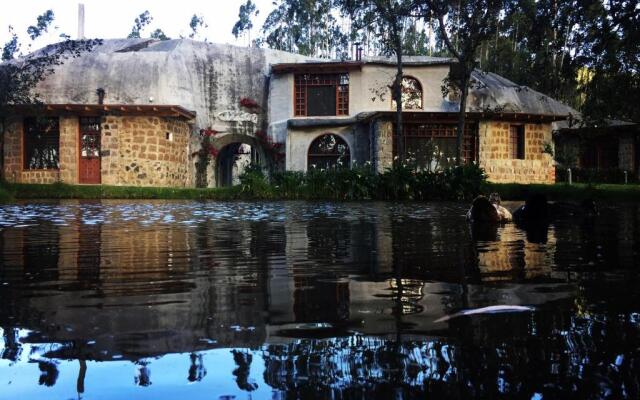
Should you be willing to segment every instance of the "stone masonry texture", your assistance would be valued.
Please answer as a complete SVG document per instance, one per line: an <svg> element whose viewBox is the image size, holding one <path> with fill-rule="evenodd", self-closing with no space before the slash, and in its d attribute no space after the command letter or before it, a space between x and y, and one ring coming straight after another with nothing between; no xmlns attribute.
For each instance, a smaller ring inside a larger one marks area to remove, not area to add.
<svg viewBox="0 0 640 400"><path fill-rule="evenodd" d="M550 124L525 124L525 159L511 159L509 152L510 130L510 123L502 121L484 121L479 124L479 158L480 166L485 169L489 181L499 183L555 183L555 168L553 158L550 154L543 153L544 145L552 142L552 132Z"/></svg>
<svg viewBox="0 0 640 400"><path fill-rule="evenodd" d="M178 119L141 116L104 116L101 122L101 176L103 184L116 185L177 187L193 186L189 148L190 126L187 122ZM60 117L59 169L39 170L23 170L23 118L13 117L8 121L5 133L4 169L6 181L20 183L51 183L60 182L72 184L78 183L78 159L79 121L78 117Z"/></svg>

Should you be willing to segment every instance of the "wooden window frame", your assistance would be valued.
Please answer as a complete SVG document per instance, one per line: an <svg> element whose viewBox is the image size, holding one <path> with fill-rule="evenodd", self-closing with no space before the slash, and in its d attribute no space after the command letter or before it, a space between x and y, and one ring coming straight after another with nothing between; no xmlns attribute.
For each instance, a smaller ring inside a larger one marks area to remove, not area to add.
<svg viewBox="0 0 640 400"><path fill-rule="evenodd" d="M294 74L294 97L293 95L294 117L314 116L308 114L308 103L307 88L315 86L332 86L335 88L336 106L335 114L331 116L349 116L349 72L343 73L302 73Z"/></svg>
<svg viewBox="0 0 640 400"><path fill-rule="evenodd" d="M420 108L405 108L404 103L401 110L406 111L420 111L424 110L424 88L422 84L419 79L413 76L409 75L403 75L403 81L406 79L410 80L414 80L418 84L420 93ZM391 110L394 111L396 110L396 105L395 101L393 97L394 93L393 92L393 86L391 89L391 100L390 98L391 106Z"/></svg>
<svg viewBox="0 0 640 400"><path fill-rule="evenodd" d="M448 139L457 140L457 123L446 121L434 121L422 123L406 122L403 125L403 137L405 151L407 148L407 139ZM462 151L464 162L478 161L478 148L477 137L478 123L473 121L467 121L465 124L463 139L463 151ZM400 139L395 132L395 127L394 125L393 146L393 155L397 157L397 143Z"/></svg>
<svg viewBox="0 0 640 400"><path fill-rule="evenodd" d="M526 133L525 126L521 124L517 125L513 124L509 126L509 141L508 139L509 147L509 155L510 159L522 160L526 159Z"/></svg>
<svg viewBox="0 0 640 400"><path fill-rule="evenodd" d="M60 171L60 121L58 117L42 117L48 120L56 121L57 133L57 155L58 159L56 168L29 168L27 165L30 159L28 156L30 152L31 144L27 137L30 125L33 124L37 124L38 117L27 117L23 119L23 126L21 138L21 157L22 155L21 166L23 171Z"/></svg>
<svg viewBox="0 0 640 400"><path fill-rule="evenodd" d="M319 158L324 157L340 157L340 155L336 153L311 153L314 144L323 137L332 135L342 142L346 147L346 151L348 159L346 163L342 168L350 169L352 161L351 148L348 142L345 138L338 134L330 132L326 132L319 135L314 138L310 143L307 149L307 171L311 168L310 158L317 157Z"/></svg>

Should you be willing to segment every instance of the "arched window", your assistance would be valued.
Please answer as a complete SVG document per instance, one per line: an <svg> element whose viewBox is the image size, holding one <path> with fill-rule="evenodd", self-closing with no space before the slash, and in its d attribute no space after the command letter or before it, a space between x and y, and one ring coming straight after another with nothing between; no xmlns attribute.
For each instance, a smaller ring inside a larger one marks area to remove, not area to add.
<svg viewBox="0 0 640 400"><path fill-rule="evenodd" d="M340 168L350 168L350 150L348 144L340 137L334 134L325 134L318 137L312 142L308 152L308 169L319 168L319 169Z"/></svg>
<svg viewBox="0 0 640 400"><path fill-rule="evenodd" d="M412 77L408 76L404 76L402 82L402 106L403 110L422 110L423 106L423 94L422 87L419 81ZM392 100L392 107L395 111L396 105L395 100Z"/></svg>

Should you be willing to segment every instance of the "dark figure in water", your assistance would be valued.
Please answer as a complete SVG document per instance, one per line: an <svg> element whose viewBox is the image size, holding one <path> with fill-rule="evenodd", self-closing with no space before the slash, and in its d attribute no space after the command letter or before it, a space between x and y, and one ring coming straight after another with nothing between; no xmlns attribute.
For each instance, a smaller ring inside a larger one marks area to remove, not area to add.
<svg viewBox="0 0 640 400"><path fill-rule="evenodd" d="M574 204L568 203L548 203L546 196L540 194L536 194L528 197L524 205L517 209L513 214L513 218L517 225L526 231L528 240L533 243L546 243L549 224L554 219L558 217L575 216L582 216L588 218L595 217L598 213L596 203L591 199L587 199L582 202L579 207Z"/></svg>
<svg viewBox="0 0 640 400"><path fill-rule="evenodd" d="M537 225L542 224L548 224L550 219L550 211L546 196L542 194L534 194L527 198L524 205L515 210L513 214L513 218L516 223L523 226L535 224Z"/></svg>
<svg viewBox="0 0 640 400"><path fill-rule="evenodd" d="M526 231L527 240L532 243L538 243L543 244L548 241L548 230L551 217L550 208L546 196L539 194L534 194L527 198L524 205L518 208L513 214L513 219L517 226L518 226Z"/></svg>
<svg viewBox="0 0 640 400"><path fill-rule="evenodd" d="M500 217L497 210L491 202L484 196L480 195L474 199L471 208L467 214L467 218L473 223L496 223L500 222Z"/></svg>
<svg viewBox="0 0 640 400"><path fill-rule="evenodd" d="M513 214L513 218L515 222L521 225L527 225L548 223L553 219L560 216L565 216L574 215L586 217L593 217L598 215L598 209L594 199L586 199L582 201L579 207L574 204L558 202L552 204L548 203L545 195L539 194L535 194L527 198L524 205L517 209Z"/></svg>

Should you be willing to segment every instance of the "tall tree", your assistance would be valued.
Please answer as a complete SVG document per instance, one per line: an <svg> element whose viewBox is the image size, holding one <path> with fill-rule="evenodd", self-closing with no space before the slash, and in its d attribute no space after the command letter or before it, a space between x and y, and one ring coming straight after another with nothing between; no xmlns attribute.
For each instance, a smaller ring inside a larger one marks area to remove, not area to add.
<svg viewBox="0 0 640 400"><path fill-rule="evenodd" d="M403 57L406 47L405 37L408 26L416 26L411 24L407 25L407 20L413 18L418 10L413 0L336 0L336 3L340 8L344 16L352 22L351 39L357 38L358 33L364 31L372 31L377 35L381 48L382 53L389 56L394 56L396 60L396 76L391 86L392 96L396 106L395 127L395 134L400 138L396 145L398 161L403 162L405 158L405 153L403 135L402 92L403 72Z"/></svg>
<svg viewBox="0 0 640 400"><path fill-rule="evenodd" d="M204 18L201 16L197 16L195 13L191 18L189 25L191 32L188 37L192 39L194 39L198 33L201 28L207 28L208 26L205 22Z"/></svg>
<svg viewBox="0 0 640 400"><path fill-rule="evenodd" d="M472 73L476 66L476 56L481 45L494 36L497 29L497 23L503 4L503 0L460 0L453 2L446 0L422 0L426 10L425 17L437 19L439 34L445 44L447 49L457 62L450 69L448 81L460 91L460 99L457 129L457 151L456 164L461 165L463 158L463 145L466 105Z"/></svg>
<svg viewBox="0 0 640 400"><path fill-rule="evenodd" d="M341 27L335 16L335 9L332 4L333 0L277 0L275 9L268 15L262 28L262 37L257 44L265 44L270 48L312 56L327 58L341 58L345 56L347 44L347 36L342 32Z"/></svg>
<svg viewBox="0 0 640 400"><path fill-rule="evenodd" d="M253 18L259 15L259 11L256 6L251 0L247 0L245 4L240 5L239 10L238 20L235 24L232 29L232 34L237 38L241 35L246 32L248 35L248 43L251 44L251 30L253 27L252 17Z"/></svg>
<svg viewBox="0 0 640 400"><path fill-rule="evenodd" d="M17 104L32 104L38 102L39 96L34 90L36 85L54 72L54 67L62 64L68 59L80 56L83 52L90 51L97 45L102 43L101 39L85 40L71 40L67 38L61 42L24 56L20 54L21 45L15 32L10 27L11 37L2 48L2 64L0 64L0 116L4 116L6 112L6 106ZM37 18L37 23L28 28L27 32L31 40L35 40L46 32L54 20L54 13L48 10Z"/></svg>
<svg viewBox="0 0 640 400"><path fill-rule="evenodd" d="M67 37L62 42L48 46L40 50L24 56L19 54L21 45L16 34L11 30L11 37L2 50L2 61L0 68L0 174L2 170L5 119L10 112L10 106L21 104L37 104L41 101L36 89L37 84L53 74L56 66L60 65L70 58L74 58L102 43L100 39L82 40L71 40ZM37 18L37 24L29 27L27 32L32 41L36 39L46 32L54 19L53 11L49 10Z"/></svg>
<svg viewBox="0 0 640 400"><path fill-rule="evenodd" d="M158 28L159 29L154 30L150 35L150 38L157 39L162 40L160 41L170 40L171 38L166 35L162 30Z"/></svg>
<svg viewBox="0 0 640 400"><path fill-rule="evenodd" d="M47 32L50 26L54 19L54 14L52 10L47 10L46 12L37 17L36 25L32 25L27 28L27 32L32 41L34 40L42 35L42 34Z"/></svg>
<svg viewBox="0 0 640 400"><path fill-rule="evenodd" d="M153 18L148 10L146 10L138 16L134 21L134 24L131 31L128 36L128 38L141 38L141 31L148 25L152 22Z"/></svg>
<svg viewBox="0 0 640 400"><path fill-rule="evenodd" d="M640 14L637 2L625 0L609 0L605 2L593 0L576 0L576 25L576 61L587 72L579 88L581 95L581 110L586 120L599 125L605 119L619 119L640 122L640 47Z"/></svg>

